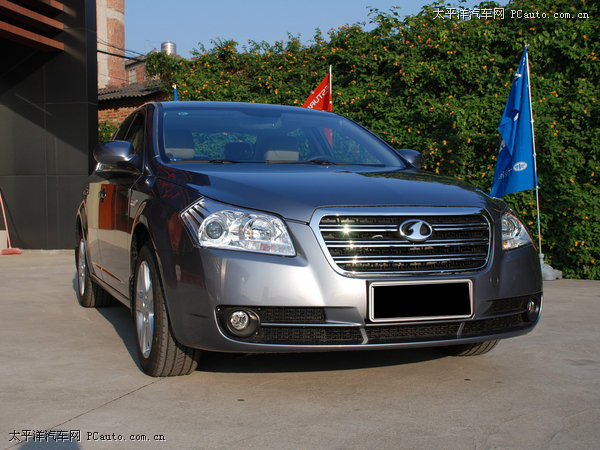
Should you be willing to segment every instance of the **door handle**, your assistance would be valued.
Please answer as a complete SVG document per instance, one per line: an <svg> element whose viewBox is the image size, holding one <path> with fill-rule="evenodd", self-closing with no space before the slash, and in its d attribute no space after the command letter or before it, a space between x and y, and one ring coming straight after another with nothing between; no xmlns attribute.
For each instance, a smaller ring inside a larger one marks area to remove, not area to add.
<svg viewBox="0 0 600 450"><path fill-rule="evenodd" d="M103 187L99 193L100 202L103 202L104 200L107 196L106 190Z"/></svg>

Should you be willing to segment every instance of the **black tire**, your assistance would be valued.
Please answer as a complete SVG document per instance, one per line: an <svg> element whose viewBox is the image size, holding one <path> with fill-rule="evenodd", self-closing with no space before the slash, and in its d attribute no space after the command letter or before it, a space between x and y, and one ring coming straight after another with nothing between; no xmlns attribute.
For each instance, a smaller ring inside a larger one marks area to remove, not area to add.
<svg viewBox="0 0 600 450"><path fill-rule="evenodd" d="M96 308L110 306L113 302L112 296L105 291L96 283L91 278L87 259L87 255L85 239L81 236L78 236L79 239L77 248L75 250L75 255L77 274L77 297L81 306L88 308Z"/></svg>
<svg viewBox="0 0 600 450"><path fill-rule="evenodd" d="M463 356L475 356L484 354L490 351L498 344L499 340L490 340L488 341L480 342L478 343L439 347L442 352L449 355L462 357Z"/></svg>
<svg viewBox="0 0 600 450"><path fill-rule="evenodd" d="M149 376L160 377L187 375L196 370L200 354L200 350L189 348L179 343L174 337L170 326L165 303L163 290L155 255L151 245L147 242L141 249L136 263L132 305L138 356L142 368Z"/></svg>

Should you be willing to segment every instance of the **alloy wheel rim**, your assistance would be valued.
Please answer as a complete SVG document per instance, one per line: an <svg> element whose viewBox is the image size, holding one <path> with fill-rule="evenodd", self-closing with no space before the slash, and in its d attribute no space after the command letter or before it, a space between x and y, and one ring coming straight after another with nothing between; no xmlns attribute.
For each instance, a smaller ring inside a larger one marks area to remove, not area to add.
<svg viewBox="0 0 600 450"><path fill-rule="evenodd" d="M78 271L78 285L80 297L84 296L86 292L85 291L86 288L85 283L86 273L87 269L85 251L85 243L83 239L81 239L79 244L78 253L77 269Z"/></svg>
<svg viewBox="0 0 600 450"><path fill-rule="evenodd" d="M139 266L136 280L136 299L135 303L136 307L136 326L138 342L142 354L145 358L149 357L152 347L152 343L154 327L154 301L151 275L149 266L146 261L142 261Z"/></svg>

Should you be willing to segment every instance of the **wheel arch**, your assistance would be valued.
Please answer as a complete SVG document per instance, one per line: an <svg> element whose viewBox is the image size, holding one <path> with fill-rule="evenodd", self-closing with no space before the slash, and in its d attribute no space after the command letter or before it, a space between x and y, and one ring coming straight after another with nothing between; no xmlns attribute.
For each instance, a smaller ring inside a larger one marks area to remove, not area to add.
<svg viewBox="0 0 600 450"><path fill-rule="evenodd" d="M182 322L172 317L179 317L174 309L178 308L177 295L173 295L173 287L178 281L176 265L173 253L172 233L167 222L169 217L178 213L178 208L171 204L148 197L139 208L132 227L130 246L130 267L129 290L130 308L133 309L134 303L136 268L139 252L145 243L150 243L156 263L165 302L167 317L176 338L180 338Z"/></svg>
<svg viewBox="0 0 600 450"><path fill-rule="evenodd" d="M157 228L160 233L160 228L158 225L154 227L150 224L149 218L144 215L145 208L141 208L135 220L131 235L130 248L130 265L129 292L130 302L133 306L135 272L138 256L142 247L148 243L150 243L158 267L158 271L161 279L161 284L164 283L164 276L163 263L161 259L158 244L162 236L156 236Z"/></svg>
<svg viewBox="0 0 600 450"><path fill-rule="evenodd" d="M145 220L140 220L138 216L138 221L134 227L131 235L130 250L130 264L129 289L129 297L131 309L133 305L135 273L138 256L142 247L149 241L156 256L156 248L149 230L149 228ZM156 257L160 271L160 263Z"/></svg>
<svg viewBox="0 0 600 450"><path fill-rule="evenodd" d="M85 206L85 202L82 202L78 208L76 216L76 222L75 226L76 238L79 236L83 236L87 241L87 220ZM77 241L76 245L79 243Z"/></svg>

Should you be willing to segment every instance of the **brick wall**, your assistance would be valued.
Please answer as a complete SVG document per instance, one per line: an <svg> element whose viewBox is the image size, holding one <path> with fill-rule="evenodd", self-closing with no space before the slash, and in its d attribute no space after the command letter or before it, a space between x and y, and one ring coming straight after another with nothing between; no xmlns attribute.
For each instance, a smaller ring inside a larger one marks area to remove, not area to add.
<svg viewBox="0 0 600 450"><path fill-rule="evenodd" d="M120 17L116 18L107 18L108 40L112 45L119 48L108 47L109 52L124 55L124 50L118 50L125 47L125 41L124 18ZM108 56L107 66L109 80L105 87L108 88L115 88L127 84L127 80L125 72L125 66L124 59L116 56Z"/></svg>
<svg viewBox="0 0 600 450"><path fill-rule="evenodd" d="M146 80L145 71L145 64L144 64L137 67L136 68L136 76L137 74L136 82L142 82Z"/></svg>
<svg viewBox="0 0 600 450"><path fill-rule="evenodd" d="M98 67L98 89L115 88L128 84L125 72L125 61L122 57L109 55L111 54L124 55L125 35L125 13L124 0L96 0L97 16L97 38L98 42L97 47L99 51L97 55Z"/></svg>
<svg viewBox="0 0 600 450"><path fill-rule="evenodd" d="M101 110L99 106L98 115L98 119L99 123L105 122L109 122L113 124L118 125L134 110L138 107L136 106L121 106L123 107L102 109Z"/></svg>

